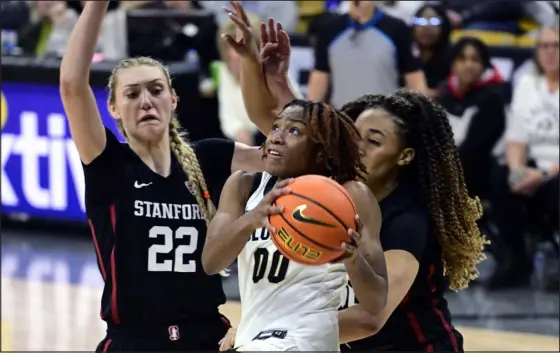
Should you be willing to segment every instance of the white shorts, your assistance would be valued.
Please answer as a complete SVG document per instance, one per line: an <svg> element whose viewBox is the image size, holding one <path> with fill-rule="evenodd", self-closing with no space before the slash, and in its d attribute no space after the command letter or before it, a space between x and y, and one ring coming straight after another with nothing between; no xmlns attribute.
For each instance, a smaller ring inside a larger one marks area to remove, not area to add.
<svg viewBox="0 0 560 354"><path fill-rule="evenodd" d="M295 343L289 340L278 340L274 338L270 338L266 340L255 340L234 349L237 352L279 352L300 351Z"/></svg>

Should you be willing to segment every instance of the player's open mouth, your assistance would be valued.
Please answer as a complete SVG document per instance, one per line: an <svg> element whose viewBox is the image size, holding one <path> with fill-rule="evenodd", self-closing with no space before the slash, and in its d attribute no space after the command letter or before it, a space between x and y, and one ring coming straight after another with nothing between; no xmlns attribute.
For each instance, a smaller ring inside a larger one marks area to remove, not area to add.
<svg viewBox="0 0 560 354"><path fill-rule="evenodd" d="M268 157L275 158L280 158L283 156L277 151L272 149L268 149L267 152Z"/></svg>
<svg viewBox="0 0 560 354"><path fill-rule="evenodd" d="M160 120L156 117L156 116L148 114L149 115L146 115L141 118L139 123L150 122L156 122Z"/></svg>

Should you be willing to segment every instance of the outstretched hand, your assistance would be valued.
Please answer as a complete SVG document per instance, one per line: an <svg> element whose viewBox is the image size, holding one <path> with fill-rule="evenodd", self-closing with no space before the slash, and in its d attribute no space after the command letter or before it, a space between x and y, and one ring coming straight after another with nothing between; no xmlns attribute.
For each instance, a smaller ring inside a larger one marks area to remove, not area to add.
<svg viewBox="0 0 560 354"><path fill-rule="evenodd" d="M229 1L231 9L224 7L225 12L236 25L236 37L235 39L226 34L222 34L222 38L232 47L239 56L250 59L259 60L259 52L253 34L253 29L245 11L242 5L238 2L234 1Z"/></svg>
<svg viewBox="0 0 560 354"><path fill-rule="evenodd" d="M260 56L265 74L268 82L273 81L278 82L284 80L288 72L291 49L289 36L286 31L284 31L282 24L278 22L276 24L274 18L268 18L268 27L262 22L260 29L260 43L261 45Z"/></svg>

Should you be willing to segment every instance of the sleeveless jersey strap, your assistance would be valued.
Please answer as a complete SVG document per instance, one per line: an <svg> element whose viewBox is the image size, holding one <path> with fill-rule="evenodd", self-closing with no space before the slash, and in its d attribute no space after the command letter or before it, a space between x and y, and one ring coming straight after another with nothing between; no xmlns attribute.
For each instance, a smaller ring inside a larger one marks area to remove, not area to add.
<svg viewBox="0 0 560 354"><path fill-rule="evenodd" d="M262 180L262 175L264 175L260 172L254 174L254 178L250 193L249 195L251 196L256 192L260 185Z"/></svg>

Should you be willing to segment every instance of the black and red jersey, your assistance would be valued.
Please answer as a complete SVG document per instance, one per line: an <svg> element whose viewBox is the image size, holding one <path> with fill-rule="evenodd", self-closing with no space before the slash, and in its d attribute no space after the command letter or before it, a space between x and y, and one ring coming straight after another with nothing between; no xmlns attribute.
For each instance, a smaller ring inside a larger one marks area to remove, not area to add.
<svg viewBox="0 0 560 354"><path fill-rule="evenodd" d="M101 274L105 282L101 304L101 317L110 324L141 326L171 325L201 318L207 319L219 316L217 307L226 301L219 275L210 276L204 273L201 263L201 255L205 240L207 227L195 197L191 194L186 174L172 154L172 170L167 178L154 172L125 144L119 142L110 130L106 129L107 143L103 152L89 164L84 166L85 179L86 211ZM230 173L234 146L233 142L219 139L202 140L193 145L213 201L217 204L223 186Z"/></svg>
<svg viewBox="0 0 560 354"><path fill-rule="evenodd" d="M395 250L403 250L412 254L419 261L419 270L416 278L408 293L389 318L381 330L373 336L354 342L341 345L341 350L345 352L395 351L404 352L410 351L433 352L463 352L463 339L451 324L451 316L444 294L447 283L443 275L443 265L441 259L441 249L431 227L429 214L417 189L409 186L399 186L388 196L379 202L382 214L381 243L384 251ZM350 306L357 301L349 284L347 291L347 295L343 308Z"/></svg>

